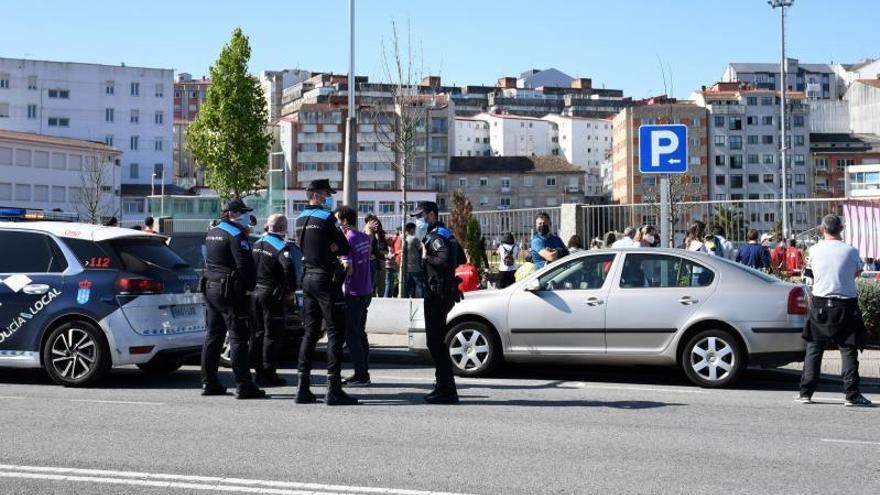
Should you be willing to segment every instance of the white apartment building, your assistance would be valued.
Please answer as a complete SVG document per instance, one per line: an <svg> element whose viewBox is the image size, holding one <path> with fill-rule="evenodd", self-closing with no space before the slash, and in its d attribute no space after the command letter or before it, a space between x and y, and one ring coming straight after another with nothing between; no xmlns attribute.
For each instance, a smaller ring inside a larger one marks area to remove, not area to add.
<svg viewBox="0 0 880 495"><path fill-rule="evenodd" d="M552 122L539 118L515 115L501 114L480 113L464 121L483 121L488 125L489 148L490 156L538 156L559 155L559 150L555 126ZM474 137L485 138L484 131L474 128ZM455 150L452 156L468 156ZM455 144L460 145L456 135ZM467 149L467 140L462 144ZM456 132L460 129L456 125Z"/></svg>
<svg viewBox="0 0 880 495"><path fill-rule="evenodd" d="M565 157L567 161L587 171L599 170L603 162L609 161L612 148L612 137L613 127L612 120L554 115L547 115L543 119L554 123L558 130L558 146L561 154Z"/></svg>
<svg viewBox="0 0 880 495"><path fill-rule="evenodd" d="M120 150L100 143L88 141L12 131L0 130L0 206L54 210L80 214L84 217L87 212L87 204L92 204L103 217L118 216L121 208L120 195L121 168L119 164ZM86 194L83 201L83 188L94 182L95 172L100 172L100 194Z"/></svg>
<svg viewBox="0 0 880 495"><path fill-rule="evenodd" d="M4 58L0 58L0 129L101 142L120 149L123 214L132 211L133 218L143 217L143 196L149 194L150 182L172 184L173 70L151 68Z"/></svg>
<svg viewBox="0 0 880 495"><path fill-rule="evenodd" d="M467 117L455 117L455 143L453 156L491 156L489 124L486 120L481 120L477 118Z"/></svg>

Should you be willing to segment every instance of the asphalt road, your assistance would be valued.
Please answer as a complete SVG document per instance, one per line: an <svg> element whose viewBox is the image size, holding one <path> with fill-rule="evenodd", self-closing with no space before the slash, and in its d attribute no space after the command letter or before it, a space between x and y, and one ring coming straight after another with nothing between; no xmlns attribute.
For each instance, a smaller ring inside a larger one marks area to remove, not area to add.
<svg viewBox="0 0 880 495"><path fill-rule="evenodd" d="M5 370L0 374L0 493L320 493L392 493L416 495L433 491L460 493L880 493L880 409L844 409L837 385L824 385L813 406L794 403L797 377L770 371L750 371L734 390L704 390L688 385L676 371L659 368L610 368L592 369L532 367L503 370L496 379L460 380L461 406L428 406L419 400L431 387L431 369L383 366L372 369L374 386L357 392L364 405L346 408L293 404L294 387L273 389L270 401L237 401L232 397L199 397L197 368L188 367L167 378L149 378L135 369L116 370L104 388L88 390L54 387L40 372ZM869 397L880 399L877 389L867 389Z"/></svg>

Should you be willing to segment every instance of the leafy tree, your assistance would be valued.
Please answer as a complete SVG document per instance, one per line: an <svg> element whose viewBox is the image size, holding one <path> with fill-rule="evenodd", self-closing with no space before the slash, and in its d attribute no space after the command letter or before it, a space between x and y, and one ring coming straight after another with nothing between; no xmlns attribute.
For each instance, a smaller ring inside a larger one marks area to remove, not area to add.
<svg viewBox="0 0 880 495"><path fill-rule="evenodd" d="M240 197L254 192L264 180L272 138L267 128L267 103L257 79L248 73L247 66L251 51L248 39L239 28L235 28L230 41L223 48L216 62L210 69L211 85L207 93L207 99L200 109L197 117L189 128L187 146L196 161L206 168L206 183L218 193L221 198Z"/></svg>
<svg viewBox="0 0 880 495"><path fill-rule="evenodd" d="M736 207L717 206L716 210L709 218L707 224L711 226L717 225L722 227L725 231L727 239L734 241L741 241L745 239L745 232L748 228L750 222L744 218L743 211Z"/></svg>

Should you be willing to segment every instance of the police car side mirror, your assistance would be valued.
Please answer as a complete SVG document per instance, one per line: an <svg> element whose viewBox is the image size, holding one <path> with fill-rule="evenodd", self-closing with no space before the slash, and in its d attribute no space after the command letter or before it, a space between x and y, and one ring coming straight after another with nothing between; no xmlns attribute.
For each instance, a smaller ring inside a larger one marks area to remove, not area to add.
<svg viewBox="0 0 880 495"><path fill-rule="evenodd" d="M526 283L524 290L530 292L536 292L540 291L541 286L540 281L536 278L535 278Z"/></svg>

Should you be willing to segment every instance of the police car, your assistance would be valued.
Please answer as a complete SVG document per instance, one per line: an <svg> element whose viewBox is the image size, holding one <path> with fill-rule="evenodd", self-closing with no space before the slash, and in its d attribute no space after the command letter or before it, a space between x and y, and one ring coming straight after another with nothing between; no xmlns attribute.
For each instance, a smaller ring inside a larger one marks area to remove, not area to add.
<svg viewBox="0 0 880 495"><path fill-rule="evenodd" d="M51 213L13 208L0 208L0 271L0 367L35 368L44 367L53 381L66 386L88 386L97 383L115 366L135 364L147 373L166 374L179 369L185 356L199 353L205 337L205 304L198 290L198 277L191 267L167 246L163 237L134 230L63 221L47 221L59 216Z"/></svg>

